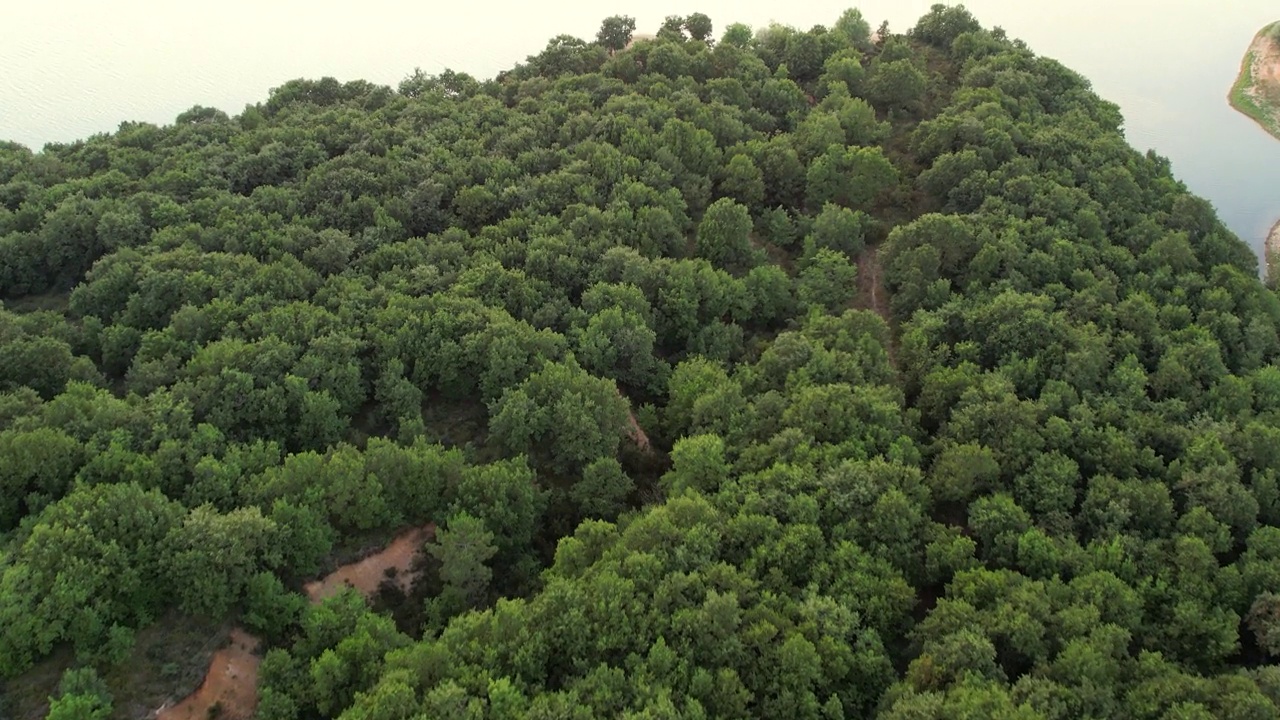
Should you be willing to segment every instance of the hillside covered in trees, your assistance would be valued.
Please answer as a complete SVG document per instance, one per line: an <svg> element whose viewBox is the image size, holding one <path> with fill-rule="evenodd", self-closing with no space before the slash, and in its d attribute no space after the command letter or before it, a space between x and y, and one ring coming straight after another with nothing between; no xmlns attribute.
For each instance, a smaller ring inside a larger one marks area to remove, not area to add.
<svg viewBox="0 0 1280 720"><path fill-rule="evenodd" d="M558 36L539 55L491 80L416 72L395 89L358 82L292 80L236 117L196 106L165 128L144 124L37 152L0 144L0 671L10 712L40 670L60 656L70 667L46 709L55 718L129 717L109 679L132 659L141 632L193 622L237 622L265 640L257 717L268 719L516 718L1264 719L1280 714L1280 301L1258 278L1257 259L1157 156L1128 146L1117 107L1095 96L1084 78L955 8L937 6L905 33L872 29L856 10L821 28L714 26L704 14L669 19L652 39L631 42L634 21L610 17L594 41ZM415 588L370 604L353 591L309 607L300 590L344 549L430 523L437 529Z"/></svg>

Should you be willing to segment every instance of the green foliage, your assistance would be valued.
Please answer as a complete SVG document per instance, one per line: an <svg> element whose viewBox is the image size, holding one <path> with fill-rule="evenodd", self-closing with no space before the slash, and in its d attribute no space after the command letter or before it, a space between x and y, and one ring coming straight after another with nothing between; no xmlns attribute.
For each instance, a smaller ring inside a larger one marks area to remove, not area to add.
<svg viewBox="0 0 1280 720"><path fill-rule="evenodd" d="M705 42L710 38L713 33L713 24L711 19L706 15L702 13L693 13L685 18L684 27L691 39Z"/></svg>
<svg viewBox="0 0 1280 720"><path fill-rule="evenodd" d="M495 535L485 529L484 522L463 512L450 518L446 526L438 529L434 541L428 544L426 549L440 564L439 576L444 585L444 600L460 603L462 608L478 606L484 599L493 573L486 563L498 550L492 543Z"/></svg>
<svg viewBox="0 0 1280 720"><path fill-rule="evenodd" d="M662 480L664 487L669 494L677 495L689 490L712 494L727 480L731 469L725 458L724 440L715 435L700 435L683 438L675 443L672 452L672 470L665 475Z"/></svg>
<svg viewBox="0 0 1280 720"><path fill-rule="evenodd" d="M861 11L855 8L849 8L842 13L835 23L834 29L844 34L852 44L858 47L864 47L870 43L870 25L865 19Z"/></svg>
<svg viewBox="0 0 1280 720"><path fill-rule="evenodd" d="M807 256L820 248L842 252L850 258L855 258L860 254L864 247L866 233L871 219L865 212L857 212L828 203L814 221L812 235L806 240L805 249Z"/></svg>
<svg viewBox="0 0 1280 720"><path fill-rule="evenodd" d="M189 614L215 618L223 616L238 600L256 571L279 562L271 558L276 525L273 521L262 516L257 507L239 508L224 515L207 505L193 509L180 526L174 528L166 537L162 548L161 565L169 586L178 598L178 607Z"/></svg>
<svg viewBox="0 0 1280 720"><path fill-rule="evenodd" d="M543 717L1276 717L1280 570L1280 300L1257 281L1256 260L1157 155L1136 153L1121 135L1122 117L1077 74L978 24L963 7L935 6L907 35L872 34L856 9L813 29L728 25L719 43L705 14L667 17L654 40L630 44L632 19L607 18L593 42L565 35L495 79L416 71L396 89L330 79L289 81L236 117L197 106L166 127L143 124L38 152L0 144L0 296L16 301L0 313L0 674L11 681L64 646L112 681L149 624L186 613L239 623L266 639L258 713L262 718ZM313 607L299 590L352 549L431 523L438 529L406 593L341 594ZM75 670L49 705L53 717L106 717L112 691Z"/></svg>
<svg viewBox="0 0 1280 720"><path fill-rule="evenodd" d="M627 401L618 392L613 382L592 376L571 359L568 363L549 363L518 386L507 391L493 407L490 425L495 441L511 453L528 455L537 465L562 474L573 474L597 459L614 455L626 433L629 409Z"/></svg>
<svg viewBox="0 0 1280 720"><path fill-rule="evenodd" d="M879 148L831 147L814 161L807 174L806 194L808 205L813 208L819 208L831 203L847 208L870 209L871 203L883 192L897 183L898 173Z"/></svg>
<svg viewBox="0 0 1280 720"><path fill-rule="evenodd" d="M953 41L963 33L981 30L980 25L963 5L949 6L936 4L931 7L930 12L921 18L911 32L912 36L941 49L949 49Z"/></svg>
<svg viewBox="0 0 1280 720"><path fill-rule="evenodd" d="M242 621L251 632L273 641L278 641L284 638L297 627L305 611L306 599L302 595L289 592L275 574L264 571L251 576L246 583Z"/></svg>
<svg viewBox="0 0 1280 720"><path fill-rule="evenodd" d="M798 300L806 307L834 313L846 306L856 292L857 268L844 253L822 248L817 250L800 273L797 289Z"/></svg>
<svg viewBox="0 0 1280 720"><path fill-rule="evenodd" d="M748 209L728 199L721 199L708 207L697 229L697 255L720 267L731 268L749 265L751 261L750 233L752 228L751 220Z"/></svg>
<svg viewBox="0 0 1280 720"><path fill-rule="evenodd" d="M87 658L104 648L113 629L147 621L163 608L167 589L162 582L162 550L167 536L181 522L182 506L153 490L147 492L133 483L82 488L43 510L11 554L0 578L0 671L7 675L19 673L59 642L69 641Z"/></svg>
<svg viewBox="0 0 1280 720"><path fill-rule="evenodd" d="M66 670L60 679L57 697L51 698L47 717L56 720L105 720L111 716L112 708L112 697L106 685L91 667Z"/></svg>
<svg viewBox="0 0 1280 720"><path fill-rule="evenodd" d="M881 59L874 66L865 84L868 100L878 108L884 110L901 109L912 110L920 101L927 85L927 77L910 59L886 60Z"/></svg>
<svg viewBox="0 0 1280 720"><path fill-rule="evenodd" d="M622 50L630 42L636 26L634 18L627 16L613 16L604 20L597 35L597 42L606 49L616 52Z"/></svg>

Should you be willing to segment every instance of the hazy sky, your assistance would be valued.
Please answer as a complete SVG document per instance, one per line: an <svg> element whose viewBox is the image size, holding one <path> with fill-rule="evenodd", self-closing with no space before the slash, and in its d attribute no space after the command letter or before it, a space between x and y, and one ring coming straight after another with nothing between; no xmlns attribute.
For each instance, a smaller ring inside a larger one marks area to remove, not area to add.
<svg viewBox="0 0 1280 720"><path fill-rule="evenodd" d="M37 2L12 1L0 26L0 136L39 148L45 141L65 141L113 129L125 118L170 123L176 114L198 103L237 113L248 103L265 100L269 89L293 78L331 75L343 80L362 78L394 86L417 65L432 73L447 66L486 78L539 51L550 37L563 32L592 39L602 17L618 13L635 15L641 30L654 31L666 15L701 10L717 21L717 32L730 20L762 25L773 18L800 26L832 22L846 4L827 0L779 7L761 2L702 2L695 6L667 0L605 3L574 0L540 3L481 0L458 2L367 0L362 2L235 0L199 4L148 0L45 0ZM922 2L897 2L894 17L917 17L928 5Z"/></svg>
<svg viewBox="0 0 1280 720"><path fill-rule="evenodd" d="M36 147L114 129L123 119L170 122L176 114L198 103L237 113L248 103L264 100L269 89L291 78L332 76L395 85L417 65L432 73L447 66L486 78L540 50L549 37L563 32L590 39L604 16L629 13L638 19L639 31L654 31L666 15L703 11L712 17L719 31L730 21L760 26L774 20L801 27L831 23L849 3L841 0L812 0L796 3L721 0L588 2L577 0L537 3L485 0L458 2L367 0L362 2L237 0L198 4L144 0L12 0L0 25L0 136ZM1002 25L1043 53L1058 56L1092 77L1119 63L1150 62L1152 35L1182 48L1155 48L1175 61L1204 32L1248 33L1247 27L1266 21L1267 0L1236 0L1225 14L1210 0L1070 0L972 0L967 4L984 23ZM905 29L927 10L932 0L876 0L858 5L874 25L887 18L896 29ZM1117 32L1135 37L1136 43L1114 43Z"/></svg>
<svg viewBox="0 0 1280 720"><path fill-rule="evenodd" d="M7 0L0 29L0 139L16 140L37 150L47 141L68 141L115 129L124 119L169 124L177 114L199 103L237 114L247 105L265 100L270 89L296 77L362 79L394 86L417 66L432 74L448 67L486 78L541 50L552 36L563 33L591 39L605 16L624 13L637 17L639 32L654 32L666 15L705 12L715 21L717 36L730 21L761 27L774 20L802 28L832 23L851 1L764 2L760 0L616 0L609 2L570 0L539 4L506 0L435 1L231 0L197 5L155 0ZM1121 105L1130 142L1140 149L1154 148L1173 160L1175 170L1196 191L1209 197L1236 231L1256 246L1280 210L1280 145L1226 106L1225 96L1246 46L1257 29L1280 16L1275 0L969 0L966 4L984 25L1000 25L1041 54L1054 57L1090 78L1100 95ZM933 0L870 0L856 4L874 26L886 18L895 30L905 30L930 8Z"/></svg>

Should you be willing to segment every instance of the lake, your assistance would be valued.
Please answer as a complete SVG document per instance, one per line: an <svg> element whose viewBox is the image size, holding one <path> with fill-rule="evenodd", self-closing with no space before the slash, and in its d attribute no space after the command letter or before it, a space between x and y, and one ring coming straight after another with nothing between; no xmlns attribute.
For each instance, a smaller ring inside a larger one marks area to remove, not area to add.
<svg viewBox="0 0 1280 720"><path fill-rule="evenodd" d="M14 1L0 27L0 137L35 147L114 130L123 119L165 123L196 103L235 112L266 97L269 89L295 77L361 78L394 86L417 66L430 73L448 67L486 78L539 51L549 38L561 32L591 39L603 16L618 13L635 15L641 32L654 32L666 14L708 13L720 31L729 21L761 26L775 20L800 27L831 23L850 2L818 0L792 5L746 0L702 0L694 5L669 0L596 2L573 0L539 4L492 0L450 3L367 0L363 3L229 0L197 6L137 0L104 3L85 0ZM1041 54L1055 58L1091 79L1098 94L1122 106L1128 140L1141 151L1151 148L1172 160L1175 172L1195 192L1212 200L1224 221L1257 250L1280 211L1280 142L1228 107L1225 97L1254 32L1280 17L1280 6L1267 0L1071 0L970 0L966 5L986 26L999 25ZM884 18L898 31L908 28L933 4L928 0L874 0L857 4L874 27Z"/></svg>

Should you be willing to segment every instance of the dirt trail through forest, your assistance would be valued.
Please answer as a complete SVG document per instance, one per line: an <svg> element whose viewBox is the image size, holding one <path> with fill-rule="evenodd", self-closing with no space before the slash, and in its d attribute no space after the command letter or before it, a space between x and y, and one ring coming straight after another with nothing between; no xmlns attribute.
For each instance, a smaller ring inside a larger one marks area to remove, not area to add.
<svg viewBox="0 0 1280 720"><path fill-rule="evenodd" d="M633 411L629 411L629 436L641 451L646 451L650 449L650 441L647 435L639 424L636 416Z"/></svg>
<svg viewBox="0 0 1280 720"><path fill-rule="evenodd" d="M858 272L857 276L858 292L855 305L859 309L875 311L892 329L892 316L889 304L889 295L882 283L879 247L867 246L860 254L857 261ZM890 362L897 369L896 350L895 344L891 334L890 341L886 347Z"/></svg>
<svg viewBox="0 0 1280 720"><path fill-rule="evenodd" d="M651 446L649 438L639 423L634 411L631 407L630 398L629 400L619 387L617 390L618 395L628 402L629 421L629 427L627 433L630 438L641 451L648 451Z"/></svg>
<svg viewBox="0 0 1280 720"><path fill-rule="evenodd" d="M214 653L204 681L195 692L173 706L162 706L155 714L156 720L204 720L216 716L225 720L248 720L254 716L257 704L258 671L261 659L255 652L260 640L239 627L231 631L230 644ZM304 589L312 603L318 603L347 587L354 587L366 597L372 596L394 568L394 578L402 590L408 590L413 578L413 563L423 545L434 537L435 525L429 524L400 534L381 551L339 568L322 579L307 584Z"/></svg>

